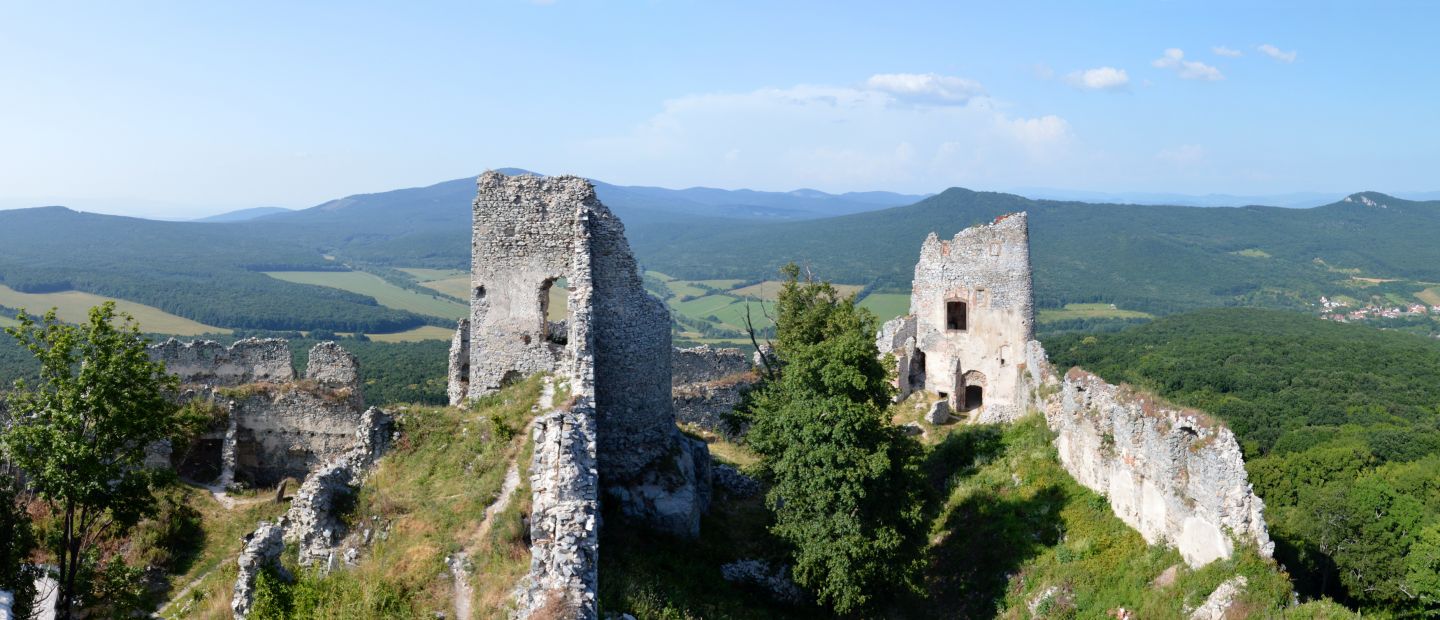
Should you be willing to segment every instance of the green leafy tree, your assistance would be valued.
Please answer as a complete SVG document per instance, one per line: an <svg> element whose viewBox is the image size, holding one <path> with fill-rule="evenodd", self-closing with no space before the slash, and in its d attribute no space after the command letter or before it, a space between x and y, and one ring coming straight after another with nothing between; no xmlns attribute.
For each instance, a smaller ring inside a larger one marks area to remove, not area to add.
<svg viewBox="0 0 1440 620"><path fill-rule="evenodd" d="M743 414L751 423L747 440L762 457L766 474L773 482L767 501L777 517L773 532L794 547L794 578L841 614L854 614L871 607L885 595L905 588L916 589L925 539L919 446L889 423L886 411L892 389L874 343L876 318L855 305L854 297L842 297L830 284L799 279L799 269L790 264L784 271L787 279L777 302L779 374L754 393Z"/></svg>
<svg viewBox="0 0 1440 620"><path fill-rule="evenodd" d="M112 302L91 309L87 323L77 326L58 322L53 309L40 321L22 312L17 318L20 325L5 329L40 361L40 379L32 385L18 380L9 404L14 423L0 438L7 455L24 474L28 486L57 519L51 545L58 569L57 615L70 619L90 584L81 577L92 573L97 541L124 532L154 508L154 489L169 473L144 467L146 448L157 441L178 438L191 429L194 422L172 400L177 381L147 355L145 342L131 316L116 313Z"/></svg>
<svg viewBox="0 0 1440 620"><path fill-rule="evenodd" d="M23 618L28 617L36 594L34 583L37 571L30 563L30 555L35 545L35 541L29 517L17 501L17 488L14 480L0 472L0 590L10 591L13 596L12 611L14 617Z"/></svg>

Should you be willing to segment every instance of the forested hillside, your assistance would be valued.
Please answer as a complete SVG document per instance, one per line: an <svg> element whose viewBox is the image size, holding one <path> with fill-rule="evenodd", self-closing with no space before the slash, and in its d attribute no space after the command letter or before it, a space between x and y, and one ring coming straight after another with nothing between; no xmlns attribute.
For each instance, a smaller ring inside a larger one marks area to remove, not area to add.
<svg viewBox="0 0 1440 620"><path fill-rule="evenodd" d="M1068 303L1105 302L1153 313L1227 305L1299 307L1323 294L1340 294L1371 283L1352 282L1352 275L1440 282L1440 213L1440 202L1410 202L1374 193L1357 194L1349 200L1307 210L1265 207L1207 208L1036 201L1014 195L953 188L913 205L817 221L769 224L739 223L724 227L679 231L663 244L641 239L636 250L648 267L681 278L743 278L772 276L782 264L793 261L812 266L820 275L838 282L874 285L880 289L908 291L920 242L932 231L944 237L1009 212L1026 211L1030 214L1032 258L1038 307L1057 307Z"/></svg>
<svg viewBox="0 0 1440 620"><path fill-rule="evenodd" d="M1266 503L1266 517L1277 546L1277 558L1292 572L1302 593L1327 595L1371 611L1405 612L1440 603L1440 468L1440 342L1420 337L1322 321L1301 314L1230 308L1176 316L1114 334L1061 336L1046 343L1053 360L1061 367L1081 365L1112 382L1127 382L1155 391L1180 404L1196 407L1222 418L1243 442L1252 483Z"/></svg>

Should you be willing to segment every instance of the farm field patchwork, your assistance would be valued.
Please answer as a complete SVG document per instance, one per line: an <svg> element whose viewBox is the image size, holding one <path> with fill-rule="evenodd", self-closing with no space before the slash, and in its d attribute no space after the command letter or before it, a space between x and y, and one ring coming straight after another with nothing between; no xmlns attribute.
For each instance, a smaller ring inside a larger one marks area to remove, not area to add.
<svg viewBox="0 0 1440 620"><path fill-rule="evenodd" d="M1119 309L1112 304L1098 303L1084 303L1082 304L1068 304L1062 309L1041 309L1037 318L1039 323L1046 323L1073 319L1118 318L1124 319L1133 318L1155 318L1151 315L1143 312Z"/></svg>
<svg viewBox="0 0 1440 620"><path fill-rule="evenodd" d="M414 268L400 268L399 270L414 276L420 285L460 299L468 299L471 280L471 276L468 272L453 270Z"/></svg>
<svg viewBox="0 0 1440 620"><path fill-rule="evenodd" d="M865 308L876 314L879 320L883 322L909 313L910 299L910 294L886 293L876 294L872 293L864 298L859 303L860 307Z"/></svg>
<svg viewBox="0 0 1440 620"><path fill-rule="evenodd" d="M115 301L117 310L132 315L139 323L142 331L160 334L187 336L206 334L229 334L232 330L208 325L168 313L155 307L124 300L118 300L78 291L36 294L19 292L0 284L0 305L15 308L23 308L33 314L42 314L52 307L56 308L59 319L68 323L82 323L88 320L89 309L106 301ZM13 321L8 317L0 325L14 325Z"/></svg>
<svg viewBox="0 0 1440 620"><path fill-rule="evenodd" d="M457 320L467 314L468 310L465 304L442 298L428 296L396 286L373 274L357 271L340 272L324 271L282 271L278 272L264 272L270 277L296 283L331 287L372 297L383 306L431 316Z"/></svg>
<svg viewBox="0 0 1440 620"><path fill-rule="evenodd" d="M738 296L748 296L768 300L773 300L777 298L781 287L783 283L779 281L766 281L730 291L730 294ZM842 284L832 284L843 296L857 293L865 287L860 285Z"/></svg>
<svg viewBox="0 0 1440 620"><path fill-rule="evenodd" d="M1419 292L1415 294L1416 298L1423 302L1433 306L1440 305L1440 287L1432 287Z"/></svg>
<svg viewBox="0 0 1440 620"><path fill-rule="evenodd" d="M401 342L411 342L427 340L450 340L454 334L454 329L428 325L406 331L386 334L366 334L369 339L373 341L390 343Z"/></svg>

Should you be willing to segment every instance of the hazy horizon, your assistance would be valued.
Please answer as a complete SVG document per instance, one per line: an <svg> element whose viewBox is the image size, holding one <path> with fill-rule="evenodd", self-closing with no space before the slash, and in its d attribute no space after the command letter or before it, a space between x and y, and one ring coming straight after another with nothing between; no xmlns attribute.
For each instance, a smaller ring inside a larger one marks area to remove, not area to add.
<svg viewBox="0 0 1440 620"><path fill-rule="evenodd" d="M86 211L185 219L262 206L304 208L341 196L432 184L500 165L579 174L621 185L933 193L953 186L1020 193L1028 187L1079 193L1268 196L1376 191L1400 195L1434 191L1440 126L1426 122L1437 87L1422 71L1438 49L1426 29L1440 14L1434 5L1144 4L1023 8L911 2L871 10L823 3L702 5L667 2L518 1L391 6L338 3L215 5L8 5L0 12L0 129L0 209L59 204Z"/></svg>

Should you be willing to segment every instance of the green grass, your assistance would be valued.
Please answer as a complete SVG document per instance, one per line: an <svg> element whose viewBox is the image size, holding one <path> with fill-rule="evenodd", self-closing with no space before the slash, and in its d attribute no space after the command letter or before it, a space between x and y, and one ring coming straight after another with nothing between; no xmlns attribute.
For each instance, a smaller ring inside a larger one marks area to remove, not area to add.
<svg viewBox="0 0 1440 620"><path fill-rule="evenodd" d="M730 291L731 294L738 296L748 296L766 300L776 300L783 282L771 280L762 282ZM843 296L859 292L865 287L859 285L843 284L837 284L831 283Z"/></svg>
<svg viewBox="0 0 1440 620"><path fill-rule="evenodd" d="M1273 562L1261 558L1251 549L1240 549L1233 558L1190 571L1175 550L1146 544L1143 538L1116 518L1103 497L1078 485L1060 466L1051 443L1052 435L1037 413L1011 426L962 426L945 435L929 452L926 468L943 501L932 526L926 599L904 602L905 616L1027 618L1027 604L1051 587L1064 594L1046 606L1045 618L1099 618L1122 606L1139 618L1184 618L1184 607L1198 605L1218 584L1237 574L1246 575L1250 584L1240 603L1257 617L1272 617L1290 601L1290 583ZM1168 587L1151 586L1154 579L1171 566L1179 566L1177 581Z"/></svg>
<svg viewBox="0 0 1440 620"><path fill-rule="evenodd" d="M910 294L876 294L872 293L860 301L860 307L868 309L877 315L882 322L897 317L908 314L910 305Z"/></svg>
<svg viewBox="0 0 1440 620"><path fill-rule="evenodd" d="M434 618L436 611L452 612L452 582L444 559L460 549L471 549L471 583L476 591L472 606L477 618L507 618L513 588L529 567L529 553L523 542L520 515L529 513L530 493L525 475L508 509L497 515L488 532L480 534L485 509L496 499L510 462L529 463L531 444L526 430L542 387L541 377L534 376L464 408L412 407L399 419L401 438L367 479L345 521L350 529L373 527L382 532L364 552L358 566L324 576L300 570L297 583L270 582L263 587L270 596L252 612L252 618ZM231 568L228 582L216 584L211 596L228 600L235 573ZM228 606L221 613L196 617L229 618Z"/></svg>
<svg viewBox="0 0 1440 620"><path fill-rule="evenodd" d="M206 334L229 334L231 330L204 324L168 313L155 307L124 300L114 299L78 291L71 291L37 294L20 292L0 284L0 305L25 309L31 313L39 315L54 307L60 320L69 323L83 323L88 320L89 309L108 301L115 301L117 310L130 314L135 318L144 332L161 334L187 336ZM6 318L6 325L14 325L10 318Z"/></svg>
<svg viewBox="0 0 1440 620"><path fill-rule="evenodd" d="M728 290L733 288L744 282L744 280L736 279L713 279L709 280L699 280L695 282L720 290Z"/></svg>
<svg viewBox="0 0 1440 620"><path fill-rule="evenodd" d="M448 279L464 276L469 276L468 272L459 270L443 269L415 268L398 268L399 271L405 272L415 277L417 281L425 282Z"/></svg>
<svg viewBox="0 0 1440 620"><path fill-rule="evenodd" d="M739 301L734 297L726 295L710 295L682 302L671 300L670 307L675 311L687 316L698 318L703 318Z"/></svg>
<svg viewBox="0 0 1440 620"><path fill-rule="evenodd" d="M287 510L287 505L266 501L244 504L233 510L227 510L214 499L207 490L186 487L186 502L200 513L204 537L196 556L183 574L169 576L173 589L169 596L174 597L188 584L195 583L194 587L180 599L173 600L164 610L163 617L176 619L197 617L230 618L231 589L236 579L236 557L241 549L243 536L250 534L262 520L274 521ZM292 483L289 489L293 493L296 485Z"/></svg>
<svg viewBox="0 0 1440 620"><path fill-rule="evenodd" d="M1113 304L1095 303L1088 303L1084 304L1068 304L1062 309L1041 309L1037 321L1042 324L1074 319L1094 319L1107 318L1126 319L1153 318L1153 316L1146 313L1116 308Z"/></svg>
<svg viewBox="0 0 1440 620"><path fill-rule="evenodd" d="M466 315L469 309L463 304L438 297L428 296L396 286L373 274L356 271L341 272L325 271L286 271L282 272L265 272L268 276L290 282L331 287L372 297L380 304L386 307L449 319L458 319Z"/></svg>
<svg viewBox="0 0 1440 620"><path fill-rule="evenodd" d="M662 281L668 282L675 279L675 278L666 274L656 271L646 271L644 275L654 277Z"/></svg>
<svg viewBox="0 0 1440 620"><path fill-rule="evenodd" d="M745 318L748 306L751 320L757 329L773 326L773 320L766 318L766 312L770 318L776 316L775 301L740 300L711 313L727 326L743 332L746 328Z"/></svg>

